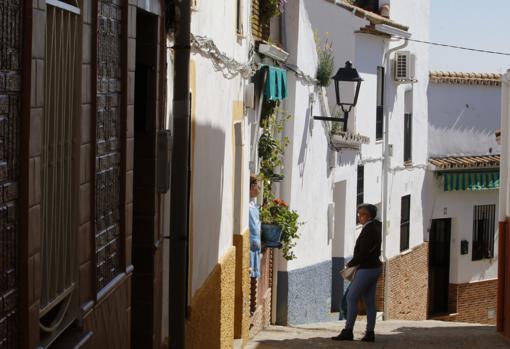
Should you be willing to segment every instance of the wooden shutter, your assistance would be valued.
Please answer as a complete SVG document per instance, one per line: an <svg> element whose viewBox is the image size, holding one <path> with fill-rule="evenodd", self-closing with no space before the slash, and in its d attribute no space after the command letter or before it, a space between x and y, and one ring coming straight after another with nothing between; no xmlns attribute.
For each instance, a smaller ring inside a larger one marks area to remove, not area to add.
<svg viewBox="0 0 510 349"><path fill-rule="evenodd" d="M76 217L77 211L77 181L75 169L78 165L74 151L74 131L80 119L78 94L80 83L78 73L81 60L81 42L79 26L81 21L79 8L63 2L54 0L47 0L46 37L46 50L44 112L44 120L42 128L41 183L41 262L42 270L40 312L41 320L40 325L43 332L52 333L60 328L68 310L77 281ZM58 307L58 311L50 312Z"/></svg>
<svg viewBox="0 0 510 349"><path fill-rule="evenodd" d="M264 0L252 0L251 26L252 31L252 35L255 41L266 40L269 38L270 33L270 29L269 20L263 16L263 12Z"/></svg>

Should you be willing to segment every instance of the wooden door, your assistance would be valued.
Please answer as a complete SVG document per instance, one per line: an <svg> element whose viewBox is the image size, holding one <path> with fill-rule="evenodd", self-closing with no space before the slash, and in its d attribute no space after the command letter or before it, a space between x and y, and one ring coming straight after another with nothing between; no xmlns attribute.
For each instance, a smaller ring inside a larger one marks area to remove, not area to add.
<svg viewBox="0 0 510 349"><path fill-rule="evenodd" d="M451 219L435 219L432 222L429 243L429 304L428 311L429 315L447 313L448 309L449 270L450 264L450 250L451 228Z"/></svg>
<svg viewBox="0 0 510 349"><path fill-rule="evenodd" d="M161 236L158 229L158 197L156 191L156 142L158 125L157 118L157 91L158 17L137 8L135 91L134 119L133 188L133 241L132 254L134 268L132 286L132 299L131 317L132 321L131 348L159 348L161 340L161 248Z"/></svg>

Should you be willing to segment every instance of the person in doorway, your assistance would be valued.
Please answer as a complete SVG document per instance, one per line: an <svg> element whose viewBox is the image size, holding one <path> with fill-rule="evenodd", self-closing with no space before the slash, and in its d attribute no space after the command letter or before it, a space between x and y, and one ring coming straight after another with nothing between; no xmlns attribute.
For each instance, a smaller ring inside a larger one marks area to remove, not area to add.
<svg viewBox="0 0 510 349"><path fill-rule="evenodd" d="M251 174L250 179L250 193L249 216L250 242L250 277L257 279L260 275L260 263L261 241L261 234L260 211L259 207L256 203L256 198L258 197L260 189L260 185L257 177Z"/></svg>
<svg viewBox="0 0 510 349"><path fill-rule="evenodd" d="M353 340L353 330L358 311L357 306L358 299L362 297L365 303L367 316L367 321L366 332L364 336L361 340L367 342L373 342L375 339L374 331L376 318L375 298L377 281L382 271L382 264L380 260L382 235L381 237L381 222L376 219L377 211L377 206L370 204L362 204L357 207L357 212L359 223L363 225L362 230L356 241L352 260L346 265L349 267L358 266L355 276L350 285L347 297L347 317L345 327L338 336L332 337L333 340Z"/></svg>

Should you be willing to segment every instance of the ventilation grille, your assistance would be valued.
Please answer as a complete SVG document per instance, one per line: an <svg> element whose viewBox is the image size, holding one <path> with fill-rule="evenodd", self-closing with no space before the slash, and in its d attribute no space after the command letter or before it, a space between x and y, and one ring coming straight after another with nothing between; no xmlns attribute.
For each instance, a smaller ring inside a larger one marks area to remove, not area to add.
<svg viewBox="0 0 510 349"><path fill-rule="evenodd" d="M394 66L394 77L395 81L400 82L409 82L414 81L414 56L408 51L400 51L395 53Z"/></svg>

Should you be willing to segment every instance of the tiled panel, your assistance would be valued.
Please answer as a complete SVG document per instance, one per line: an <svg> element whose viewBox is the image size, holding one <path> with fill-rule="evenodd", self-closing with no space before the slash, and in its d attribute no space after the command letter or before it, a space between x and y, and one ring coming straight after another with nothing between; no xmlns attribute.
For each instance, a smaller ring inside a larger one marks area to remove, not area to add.
<svg viewBox="0 0 510 349"><path fill-rule="evenodd" d="M120 273L121 261L120 208L122 178L121 171L121 111L120 107L121 99L121 53L123 8L120 1L110 0L99 0L97 4L97 82L96 159L95 195L96 201L96 224L95 228L96 246L97 290L101 289Z"/></svg>
<svg viewBox="0 0 510 349"><path fill-rule="evenodd" d="M17 348L18 306L17 253L18 249L18 192L19 188L18 177L19 132L21 75L20 67L21 51L21 25L22 17L20 0L0 1L0 348Z"/></svg>

